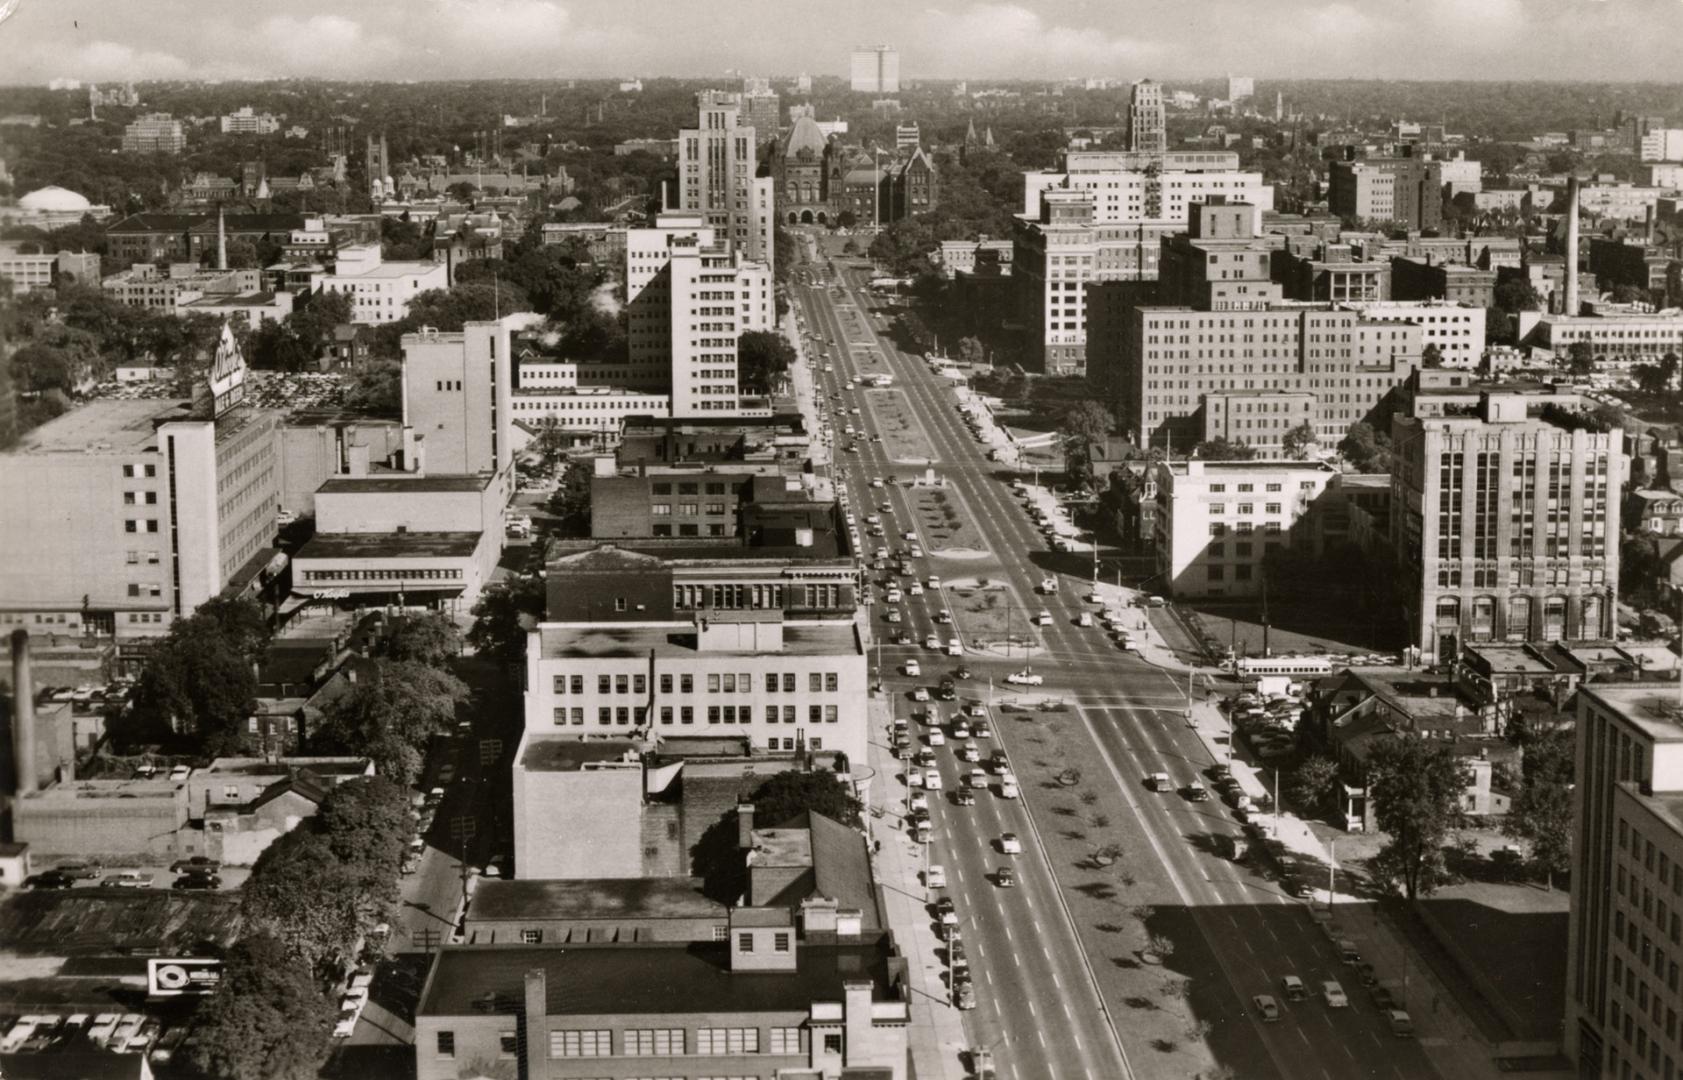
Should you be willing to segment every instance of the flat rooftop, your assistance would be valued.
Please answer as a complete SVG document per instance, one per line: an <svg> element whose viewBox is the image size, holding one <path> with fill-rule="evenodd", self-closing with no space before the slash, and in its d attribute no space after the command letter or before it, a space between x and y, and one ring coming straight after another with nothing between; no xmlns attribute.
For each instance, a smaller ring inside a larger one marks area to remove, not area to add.
<svg viewBox="0 0 1683 1080"><path fill-rule="evenodd" d="M452 475L420 476L399 474L391 476L340 477L326 480L317 490L318 494L399 493L422 492L480 492L492 481L492 475Z"/></svg>
<svg viewBox="0 0 1683 1080"><path fill-rule="evenodd" d="M805 1014L813 1002L843 1000L843 982L869 980L874 984L873 1001L894 1000L888 969L889 941L885 934L861 943L831 944L798 943L796 971L731 972L727 943L649 943L597 945L444 947L437 956L416 1011L416 1016L465 1016L482 1014L482 1002L496 1001L495 1012L515 1012L524 998L525 973L537 969L546 975L546 1015L659 1015L752 1013Z"/></svg>
<svg viewBox="0 0 1683 1080"><path fill-rule="evenodd" d="M1674 685L1619 685L1600 683L1588 683L1580 688L1580 694L1587 695L1641 730L1656 742L1683 742L1683 703L1679 702L1678 688Z"/></svg>
<svg viewBox="0 0 1683 1080"><path fill-rule="evenodd" d="M663 623L659 624L540 624L542 658L587 658L672 657L707 655L771 655L753 648L699 648L697 630L689 623ZM783 649L777 655L854 655L863 652L851 622L832 624L783 624Z"/></svg>
<svg viewBox="0 0 1683 1080"><path fill-rule="evenodd" d="M20 805L38 803L96 799L172 799L185 785L185 780L125 778L107 779L82 779L53 784L22 797Z"/></svg>
<svg viewBox="0 0 1683 1080"><path fill-rule="evenodd" d="M804 868L813 866L813 846L811 830L806 828L770 828L754 830L751 835L753 845L748 855L748 864L753 867L774 868Z"/></svg>
<svg viewBox="0 0 1683 1080"><path fill-rule="evenodd" d="M1469 644L1466 650L1486 659L1494 671L1504 674L1525 674L1546 675L1555 673L1556 668L1521 645L1503 645Z"/></svg>
<svg viewBox="0 0 1683 1080"><path fill-rule="evenodd" d="M94 454L127 455L155 449L156 425L169 420L190 418L190 401L178 399L96 400L79 406L23 434L10 454Z"/></svg>
<svg viewBox="0 0 1683 1080"><path fill-rule="evenodd" d="M358 272L345 272L343 268L337 269L332 277L343 279L394 279L406 276L431 273L435 268L441 268L445 264L426 261L387 261Z"/></svg>
<svg viewBox="0 0 1683 1080"><path fill-rule="evenodd" d="M186 308L259 307L269 306L275 302L275 294L271 292L253 292L242 294L211 294L178 306Z"/></svg>
<svg viewBox="0 0 1683 1080"><path fill-rule="evenodd" d="M668 919L725 918L729 911L724 905L703 895L699 878L637 878L629 879L523 880L481 879L466 918L474 920L552 919L557 920L623 919L632 918Z"/></svg>
<svg viewBox="0 0 1683 1080"><path fill-rule="evenodd" d="M528 771L581 771L590 765L625 761L628 755L633 762L641 748L639 744L626 740L584 740L571 738L533 737L528 741L520 761L520 767Z"/></svg>
<svg viewBox="0 0 1683 1080"><path fill-rule="evenodd" d="M379 558L421 558L470 557L477 548L482 534L478 532L408 532L404 533L332 534L318 534L308 541L294 556L295 561L313 559Z"/></svg>

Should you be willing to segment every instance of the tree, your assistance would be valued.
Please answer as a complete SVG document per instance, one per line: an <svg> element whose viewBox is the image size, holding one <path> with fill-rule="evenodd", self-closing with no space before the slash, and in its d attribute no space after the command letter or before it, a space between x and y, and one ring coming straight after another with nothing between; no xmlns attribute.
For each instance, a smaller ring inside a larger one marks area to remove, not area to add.
<svg viewBox="0 0 1683 1080"><path fill-rule="evenodd" d="M1257 449L1247 444L1235 442L1223 437L1213 440L1196 443L1191 456L1207 460L1222 461L1255 459Z"/></svg>
<svg viewBox="0 0 1683 1080"><path fill-rule="evenodd" d="M787 770L771 776L755 790L750 800L754 806L756 826L774 827L809 811L819 813L851 828L858 828L861 824L861 805L847 786L832 772Z"/></svg>
<svg viewBox="0 0 1683 1080"><path fill-rule="evenodd" d="M360 878L333 852L329 838L309 828L299 827L282 835L263 850L241 892L241 915L246 926L274 936L317 977L329 977L355 959L352 954L361 929L363 907Z"/></svg>
<svg viewBox="0 0 1683 1080"><path fill-rule="evenodd" d="M1408 734L1399 734L1375 742L1367 763L1368 794L1374 805L1378 828L1389 837L1372 862L1377 878L1399 888L1410 901L1433 892L1444 876L1442 850L1451 831L1460 821L1460 802L1470 778L1453 745Z"/></svg>
<svg viewBox="0 0 1683 1080"><path fill-rule="evenodd" d="M783 335L776 331L749 331L741 334L738 340L738 368L740 385L745 393L768 395L776 391L787 379L787 373L797 359L794 349Z"/></svg>
<svg viewBox="0 0 1683 1080"><path fill-rule="evenodd" d="M1595 360L1592 346L1587 341L1575 341L1570 344L1567 353L1569 373L1575 377L1587 377L1595 371Z"/></svg>
<svg viewBox="0 0 1683 1080"><path fill-rule="evenodd" d="M323 836L330 851L356 880L367 919L398 900L397 885L408 836L413 832L406 790L385 776L371 776L344 782L330 789L312 823L316 831Z"/></svg>
<svg viewBox="0 0 1683 1080"><path fill-rule="evenodd" d="M1678 377L1680 368L1680 358L1677 352L1667 352L1662 358L1660 366L1665 378L1667 387Z"/></svg>
<svg viewBox="0 0 1683 1080"><path fill-rule="evenodd" d="M1061 442L1066 464L1066 472L1072 485L1089 488L1093 481L1092 453L1093 445L1108 437L1112 429L1112 415L1101 405L1091 400L1077 402L1066 409L1061 418Z"/></svg>
<svg viewBox="0 0 1683 1080"><path fill-rule="evenodd" d="M844 209L837 215L836 222L838 227L851 229L857 225L857 216L852 210Z"/></svg>
<svg viewBox="0 0 1683 1080"><path fill-rule="evenodd" d="M312 974L277 936L260 930L247 930L227 954L218 988L198 1011L194 1037L187 1045L188 1061L201 1075L233 1080L313 1080L326 1054L327 1032L334 1016L332 1006L320 990Z"/></svg>
<svg viewBox="0 0 1683 1080"><path fill-rule="evenodd" d="M1443 356L1441 347L1434 342L1426 345L1422 351L1421 358L1421 367L1430 369L1443 367Z"/></svg>
<svg viewBox="0 0 1683 1080"><path fill-rule="evenodd" d="M1510 277L1498 284L1493 292L1496 307L1510 314L1522 311L1533 311L1540 310L1542 306L1542 297L1528 281L1518 277Z"/></svg>
<svg viewBox="0 0 1683 1080"><path fill-rule="evenodd" d="M1316 754L1308 757L1292 772L1288 785L1288 793L1294 802L1301 810L1312 812L1321 808L1334 789L1339 777L1339 767L1336 761L1324 755Z"/></svg>
<svg viewBox="0 0 1683 1080"><path fill-rule="evenodd" d="M140 722L194 736L206 752L222 753L245 745L245 720L253 709L257 686L255 669L268 645L270 633L261 610L252 600L212 598L189 617L174 624L169 634L152 650L136 685L134 698L135 716Z"/></svg>
<svg viewBox="0 0 1683 1080"><path fill-rule="evenodd" d="M958 341L957 356L960 362L972 366L982 364L985 359L985 351L980 341L973 336L965 336Z"/></svg>
<svg viewBox="0 0 1683 1080"><path fill-rule="evenodd" d="M1621 304L1644 303L1650 299L1646 289L1627 283L1619 283L1614 286L1612 296L1615 303Z"/></svg>
<svg viewBox="0 0 1683 1080"><path fill-rule="evenodd" d="M440 612L427 612L419 614L400 616L393 620L379 646L379 655L393 661L411 661L430 667L441 668L461 651L462 635L454 621Z"/></svg>
<svg viewBox="0 0 1683 1080"><path fill-rule="evenodd" d="M475 620L465 639L478 654L490 656L507 663L519 662L524 656L528 630L543 613L545 602L543 580L535 577L522 577L494 584L484 590L472 610Z"/></svg>
<svg viewBox="0 0 1683 1080"><path fill-rule="evenodd" d="M1287 456L1299 460L1305 460L1318 442L1318 436L1314 426L1310 421L1306 420L1289 431L1282 437L1282 449Z"/></svg>
<svg viewBox="0 0 1683 1080"><path fill-rule="evenodd" d="M1632 368L1631 374L1639 389L1644 393L1657 394L1666 390L1670 379L1660 364L1638 364Z"/></svg>
<svg viewBox="0 0 1683 1080"><path fill-rule="evenodd" d="M590 491L592 468L588 462L575 460L567 464L556 490L549 498L546 508L548 512L561 519L563 528L576 531L581 527L587 528L591 506Z"/></svg>
<svg viewBox="0 0 1683 1080"><path fill-rule="evenodd" d="M1372 473L1389 472L1391 468L1391 449L1390 440L1365 421L1359 421L1349 427L1345 437L1338 445L1339 453L1359 472Z"/></svg>
<svg viewBox="0 0 1683 1080"><path fill-rule="evenodd" d="M400 360L382 357L372 359L362 367L352 373L346 391L346 402L351 408L374 415L395 416L401 413L402 393L402 365Z"/></svg>
<svg viewBox="0 0 1683 1080"><path fill-rule="evenodd" d="M423 261L431 258L431 241L421 226L409 220L405 216L401 218L385 217L381 219L382 258L387 261Z"/></svg>
<svg viewBox="0 0 1683 1080"><path fill-rule="evenodd" d="M458 181L447 186L445 192L449 197L458 202L471 204L476 191L475 185L466 181Z"/></svg>
<svg viewBox="0 0 1683 1080"><path fill-rule="evenodd" d="M1505 834L1529 842L1533 863L1544 872L1552 889L1555 875L1567 872L1570 862L1573 815L1574 747L1572 729L1563 725L1537 733L1525 744L1522 777L1502 826Z"/></svg>
<svg viewBox="0 0 1683 1080"><path fill-rule="evenodd" d="M10 359L12 385L17 393L38 394L51 390L71 391L76 383L76 375L71 357L62 349L39 343L32 343L17 350Z"/></svg>
<svg viewBox="0 0 1683 1080"><path fill-rule="evenodd" d="M379 773L405 785L413 783L421 770L422 750L430 738L453 727L456 706L468 698L467 687L449 673L412 662L378 660L328 706L315 740L342 751L372 758Z"/></svg>

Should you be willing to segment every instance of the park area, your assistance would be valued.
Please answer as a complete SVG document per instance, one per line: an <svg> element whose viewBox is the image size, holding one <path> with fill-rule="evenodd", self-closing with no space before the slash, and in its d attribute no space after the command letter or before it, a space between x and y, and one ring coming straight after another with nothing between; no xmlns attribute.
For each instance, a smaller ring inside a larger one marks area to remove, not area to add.
<svg viewBox="0 0 1683 1080"><path fill-rule="evenodd" d="M952 557L979 557L988 551L986 543L976 523L966 511L955 505L957 499L944 489L936 487L917 487L909 492L919 533L926 548L932 553Z"/></svg>
<svg viewBox="0 0 1683 1080"><path fill-rule="evenodd" d="M1020 657L1038 655L1042 650L1038 634L1029 621L1030 612L1012 609L1012 594L1003 582L984 579L947 580L944 590L951 613L970 650L995 652Z"/></svg>
<svg viewBox="0 0 1683 1080"><path fill-rule="evenodd" d="M873 389L866 392L866 401L875 419L877 432L882 435L889 460L903 464L922 464L937 461L934 447L922 430L902 389Z"/></svg>

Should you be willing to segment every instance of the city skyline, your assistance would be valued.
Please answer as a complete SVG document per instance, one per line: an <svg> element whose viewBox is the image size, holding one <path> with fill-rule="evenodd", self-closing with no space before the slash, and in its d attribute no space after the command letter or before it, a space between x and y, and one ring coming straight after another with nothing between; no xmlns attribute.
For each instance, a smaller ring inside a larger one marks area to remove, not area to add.
<svg viewBox="0 0 1683 1080"><path fill-rule="evenodd" d="M900 50L905 78L1043 79L1096 74L1121 78L1217 78L1230 71L1266 78L1303 76L1440 79L1663 80L1675 72L1665 44L1683 25L1683 6L1668 0L1436 0L1394 8L1335 0L1200 1L1192 18L1186 4L1148 0L1122 7L1072 0L1020 3L982 1L906 8L870 0L813 11L796 21L754 19L745 0L739 13L652 0L632 6L589 0L437 0L417 7L384 0L354 6L308 0L273 13L251 2L206 11L181 0L151 0L120 6L77 0L48 5L25 0L0 27L0 55L7 55L10 84L44 83L56 78L89 80L313 77L374 80L509 77L707 76L731 70L844 76L853 46L886 42Z"/></svg>

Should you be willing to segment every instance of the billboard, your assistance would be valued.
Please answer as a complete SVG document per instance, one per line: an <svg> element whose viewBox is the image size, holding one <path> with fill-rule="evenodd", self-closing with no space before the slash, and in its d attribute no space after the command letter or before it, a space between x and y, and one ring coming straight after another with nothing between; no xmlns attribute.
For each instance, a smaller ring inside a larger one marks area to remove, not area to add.
<svg viewBox="0 0 1683 1080"><path fill-rule="evenodd" d="M148 996L160 997L210 994L218 987L221 977L222 961L217 959L191 958L168 959L154 958L148 960Z"/></svg>

